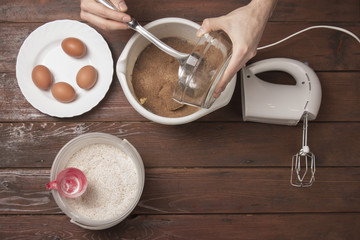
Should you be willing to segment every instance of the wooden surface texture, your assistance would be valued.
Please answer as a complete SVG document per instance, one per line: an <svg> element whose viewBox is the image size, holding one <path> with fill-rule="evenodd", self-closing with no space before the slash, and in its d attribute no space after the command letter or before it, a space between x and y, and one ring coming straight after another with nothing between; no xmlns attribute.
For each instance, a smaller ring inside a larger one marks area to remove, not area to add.
<svg viewBox="0 0 360 240"><path fill-rule="evenodd" d="M249 63L273 57L286 57L309 63L320 79L322 90L322 102L317 119L309 123L309 146L316 156L316 182L309 188L295 188L290 185L291 156L301 149L302 125L285 126L247 122L243 122L240 77L238 77L235 92L228 105L192 123L176 126L166 126L151 122L135 111L127 100L115 73L109 90L103 100L92 110L80 116L65 119L48 116L33 108L20 91L16 76L16 60L20 47L32 31L47 22L60 19L71 19L80 21L80 1L30 0L2 0L0 6L0 239L255 239L302 239L351 240L360 239L360 44L346 34L326 29L311 30L275 47L260 51ZM86 230L71 223L69 218L64 215L45 186L49 180L50 170L55 157L62 146L75 137L88 132L105 132L127 140L135 146L144 161L146 175L144 191L139 203L129 217L116 226L106 230L96 231ZM360 36L360 0L303 1L280 0L265 30L260 46L274 42L304 28L314 25L332 25L345 28ZM127 0L130 13L143 25L162 17L180 17L189 19L200 24L204 18L223 15L250 2L231 0L170 0ZM115 64L126 44L133 34L132 30L109 32L94 27L108 43ZM265 77L272 82L279 81L279 73L270 73Z"/></svg>

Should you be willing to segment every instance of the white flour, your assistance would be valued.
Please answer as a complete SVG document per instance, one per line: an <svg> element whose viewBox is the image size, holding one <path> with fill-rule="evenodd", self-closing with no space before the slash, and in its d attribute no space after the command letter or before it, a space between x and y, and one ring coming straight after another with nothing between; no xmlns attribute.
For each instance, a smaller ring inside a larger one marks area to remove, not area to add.
<svg viewBox="0 0 360 240"><path fill-rule="evenodd" d="M66 199L69 206L75 210L81 215L92 220L107 220L118 216L126 211L134 200L138 187L138 177L135 164L128 155L118 148L107 144L93 144L83 148L74 154L68 162L67 167L76 167L83 171L87 178L88 184L87 189L83 195L74 199Z"/></svg>

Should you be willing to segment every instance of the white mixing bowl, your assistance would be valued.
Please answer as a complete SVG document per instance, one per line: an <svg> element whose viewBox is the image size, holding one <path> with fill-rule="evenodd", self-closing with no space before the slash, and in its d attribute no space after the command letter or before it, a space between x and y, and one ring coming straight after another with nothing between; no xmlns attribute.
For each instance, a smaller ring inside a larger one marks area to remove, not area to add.
<svg viewBox="0 0 360 240"><path fill-rule="evenodd" d="M146 109L140 104L135 95L132 83L132 74L134 66L138 57L141 53L150 43L149 41L139 34L137 32L128 42L125 47L117 62L116 70L118 78L127 99L134 109L144 117L150 120L161 124L172 125L178 125L188 123L196 120L218 109L227 105L231 99L235 88L236 80L236 76L234 76L230 83L227 86L225 90L221 95L209 109L201 109L194 113L183 117L171 118L157 115ZM198 40L196 33L200 26L196 23L186 19L178 18L164 18L162 19L156 20L144 26L147 30L160 39L170 37L175 37L184 39L195 45Z"/></svg>

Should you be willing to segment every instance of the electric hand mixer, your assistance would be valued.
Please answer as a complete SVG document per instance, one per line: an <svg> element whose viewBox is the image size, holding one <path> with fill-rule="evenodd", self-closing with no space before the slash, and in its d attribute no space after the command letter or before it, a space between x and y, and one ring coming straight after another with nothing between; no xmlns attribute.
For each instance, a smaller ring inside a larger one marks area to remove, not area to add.
<svg viewBox="0 0 360 240"><path fill-rule="evenodd" d="M296 125L302 118L303 122L303 129L302 146L299 152L295 154L292 158L291 176L290 181L291 185L298 187L308 187L312 185L315 180L315 173L316 169L315 162L315 155L311 152L307 143L308 125L308 120L314 120L317 116L320 106L322 93L319 79L313 70L305 64L295 60L283 58L274 58L257 62L243 68L242 71L242 103L243 117L244 121L250 121L275 124ZM281 71L289 73L296 80L296 85L287 85L268 83L258 78L256 74L269 71ZM360 39L353 33L345 29L333 26L321 25L309 27L295 33L277 42L258 48L260 50L277 45L299 34L312 29L325 28L342 32L348 34L360 43Z"/></svg>
<svg viewBox="0 0 360 240"><path fill-rule="evenodd" d="M298 153L293 156L292 161L291 179L290 181L293 186L302 187L311 186L315 179L315 155L311 153L307 143L307 136L308 120L312 120L316 118L320 107L322 91L319 79L313 70L305 64L292 59L282 58L273 58L260 61L252 64L242 69L242 101L243 117L244 121L250 121L275 124L295 125L303 118L303 136L302 147ZM296 85L275 84L264 81L257 77L256 74L270 71L280 71L289 73L296 80ZM304 169L301 168L304 164Z"/></svg>

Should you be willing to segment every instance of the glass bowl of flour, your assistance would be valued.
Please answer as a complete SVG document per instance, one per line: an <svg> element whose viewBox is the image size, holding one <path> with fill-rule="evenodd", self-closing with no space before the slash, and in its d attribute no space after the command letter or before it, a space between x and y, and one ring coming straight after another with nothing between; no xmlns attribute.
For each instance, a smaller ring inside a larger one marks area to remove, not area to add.
<svg viewBox="0 0 360 240"><path fill-rule="evenodd" d="M142 159L137 151L127 140L123 140L112 135L103 133L87 133L73 139L66 144L58 153L51 168L50 181L55 180L58 173L62 170L69 167L74 167L83 171L87 179L88 183L86 192L80 197L73 199L62 197L56 190L52 190L53 197L58 205L65 214L71 218L71 222L84 228L95 230L105 229L113 226L119 223L123 220L131 213L138 203L143 190L145 178L145 173Z"/></svg>

